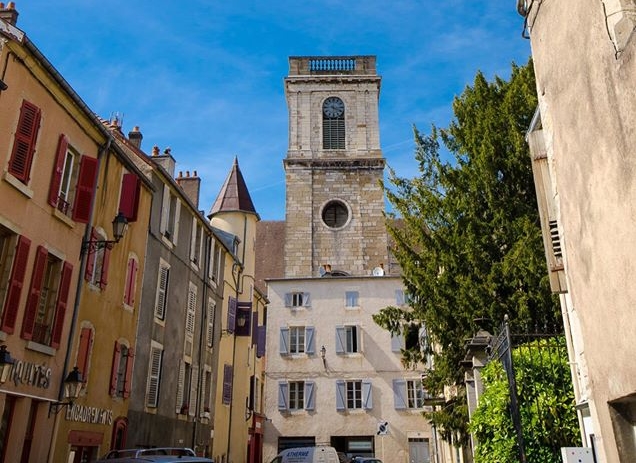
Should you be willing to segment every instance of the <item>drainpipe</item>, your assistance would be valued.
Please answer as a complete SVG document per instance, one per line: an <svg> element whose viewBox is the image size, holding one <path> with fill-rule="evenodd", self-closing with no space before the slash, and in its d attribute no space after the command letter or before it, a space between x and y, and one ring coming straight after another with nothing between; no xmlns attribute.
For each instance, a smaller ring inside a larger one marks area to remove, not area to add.
<svg viewBox="0 0 636 463"><path fill-rule="evenodd" d="M232 373L232 385L229 409L228 438L226 456L227 454L226 461L231 463L230 454L230 446L232 434L232 420L234 409L234 374L236 358L236 333L234 329L233 335ZM237 303L237 309L238 307L238 298L240 293L239 284L241 279L241 275L243 271L243 267L241 263L235 261L232 267L232 274L235 290L235 296Z"/></svg>
<svg viewBox="0 0 636 463"><path fill-rule="evenodd" d="M62 401L63 397L63 381L66 373L69 367L72 348L79 311L82 289L83 285L82 281L86 266L88 253L80 249L80 264L71 321L68 337L67 346L62 373L62 379L59 386L58 393L58 401ZM103 157L108 154L112 143L112 139L109 133L106 143L98 152L97 160L96 179L99 179ZM91 231L93 223L96 198L97 198L97 192L92 197L91 211L89 221L85 227L82 243L91 239ZM53 458L59 425L59 415L56 414L54 420L54 429L49 450L48 463L54 463Z"/></svg>

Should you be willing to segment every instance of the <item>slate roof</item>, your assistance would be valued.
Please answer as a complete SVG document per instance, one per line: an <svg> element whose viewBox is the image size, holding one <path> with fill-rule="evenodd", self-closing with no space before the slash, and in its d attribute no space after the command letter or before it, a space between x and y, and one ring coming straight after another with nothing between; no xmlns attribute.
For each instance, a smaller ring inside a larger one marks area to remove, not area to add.
<svg viewBox="0 0 636 463"><path fill-rule="evenodd" d="M255 214L260 219L256 211L244 179L239 167L237 158L235 157L233 165L208 215L208 219L220 212L233 212L237 211L251 213Z"/></svg>

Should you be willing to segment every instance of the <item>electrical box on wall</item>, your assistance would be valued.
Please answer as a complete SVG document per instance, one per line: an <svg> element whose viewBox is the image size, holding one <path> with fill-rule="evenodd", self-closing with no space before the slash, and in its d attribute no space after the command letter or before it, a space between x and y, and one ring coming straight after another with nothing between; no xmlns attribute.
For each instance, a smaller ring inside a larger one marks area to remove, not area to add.
<svg viewBox="0 0 636 463"><path fill-rule="evenodd" d="M563 463L594 463L593 453L591 448L587 447L563 447L561 449L562 459Z"/></svg>

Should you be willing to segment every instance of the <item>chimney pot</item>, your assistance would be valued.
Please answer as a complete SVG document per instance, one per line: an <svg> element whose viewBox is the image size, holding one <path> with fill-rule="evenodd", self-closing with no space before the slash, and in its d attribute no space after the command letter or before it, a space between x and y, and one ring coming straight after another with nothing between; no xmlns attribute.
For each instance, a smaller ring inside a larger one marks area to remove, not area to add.
<svg viewBox="0 0 636 463"><path fill-rule="evenodd" d="M154 147L153 145L152 154L154 156L158 156L159 154L159 147L155 145Z"/></svg>
<svg viewBox="0 0 636 463"><path fill-rule="evenodd" d="M128 138L132 145L133 144L136 148L141 148L141 144L143 137L142 133L140 131L139 126L134 126L132 130L128 133Z"/></svg>
<svg viewBox="0 0 636 463"><path fill-rule="evenodd" d="M0 3L0 19L1 19L14 26L16 25L19 13L15 8L15 2L9 2L5 8L4 3Z"/></svg>

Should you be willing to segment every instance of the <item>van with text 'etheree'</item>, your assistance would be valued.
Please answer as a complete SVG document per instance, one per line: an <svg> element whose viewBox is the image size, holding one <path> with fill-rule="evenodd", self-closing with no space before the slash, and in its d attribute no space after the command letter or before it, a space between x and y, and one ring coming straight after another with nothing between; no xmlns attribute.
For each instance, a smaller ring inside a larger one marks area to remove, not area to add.
<svg viewBox="0 0 636 463"><path fill-rule="evenodd" d="M339 459L335 448L327 446L320 446L316 447L303 447L286 449L280 452L270 463L339 463Z"/></svg>

